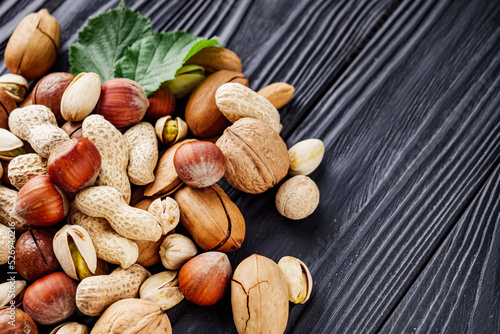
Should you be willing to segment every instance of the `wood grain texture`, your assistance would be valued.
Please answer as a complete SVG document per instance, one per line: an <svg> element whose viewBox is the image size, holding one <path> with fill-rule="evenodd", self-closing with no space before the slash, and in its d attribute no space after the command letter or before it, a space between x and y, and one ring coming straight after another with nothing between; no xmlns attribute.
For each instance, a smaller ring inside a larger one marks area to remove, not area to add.
<svg viewBox="0 0 500 334"><path fill-rule="evenodd" d="M251 0L153 1L125 1L128 6L151 18L155 31L182 30L208 37L215 34L242 58L244 72L255 90L275 81L286 81L296 86L296 95L282 111L283 136L289 147L302 139L319 138L325 142L326 153L322 164L311 176L320 188L320 206L312 216L300 222L289 221L277 213L274 202L276 188L257 196L240 193L221 181L223 187L240 208L247 222L247 235L241 249L229 255L233 268L250 254L257 253L277 261L287 255L298 257L309 266L315 285L310 301L303 305L291 306L287 333L345 333L403 332L498 333L499 262L498 208L500 145L500 2L485 0L417 0L393 1L351 0L325 1ZM88 17L117 6L118 1L9 0L0 2L0 56L14 27L27 14L45 7L59 20L62 28L61 52L54 70L69 71L67 52ZM220 302L213 307L200 307L184 301L168 312L175 333L235 333L229 295ZM97 319L78 314L72 320L92 325ZM7 72L2 62L0 73Z"/></svg>

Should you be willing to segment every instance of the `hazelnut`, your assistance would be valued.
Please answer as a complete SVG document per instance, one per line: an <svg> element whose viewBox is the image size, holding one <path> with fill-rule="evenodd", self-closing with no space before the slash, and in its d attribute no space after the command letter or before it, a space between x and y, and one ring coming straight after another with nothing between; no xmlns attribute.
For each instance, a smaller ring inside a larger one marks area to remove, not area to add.
<svg viewBox="0 0 500 334"><path fill-rule="evenodd" d="M29 224L37 226L50 226L56 224L65 218L68 212L68 202L65 194L56 186L52 183L48 175L39 175L28 181L20 190L15 200L13 209L16 215L27 222Z"/></svg>
<svg viewBox="0 0 500 334"><path fill-rule="evenodd" d="M21 20L10 37L5 50L4 58L6 66L10 72L21 75L28 79L37 78L47 73L55 62L58 56L61 33L59 23L46 9L42 9L38 12L29 14Z"/></svg>
<svg viewBox="0 0 500 334"><path fill-rule="evenodd" d="M72 315L76 310L76 302L75 297L78 284L69 277L64 272L55 272L44 277L36 281L31 285L27 289L24 296L23 307L26 313L34 319L38 323L44 325L52 325L61 321Z"/></svg>
<svg viewBox="0 0 500 334"><path fill-rule="evenodd" d="M182 144L178 147L174 155L174 166L179 177L186 184L194 188L204 188L214 184L221 179L224 174L226 167L224 156L221 150L214 143L203 141L193 141Z"/></svg>
<svg viewBox="0 0 500 334"><path fill-rule="evenodd" d="M219 252L206 252L193 258L183 265L179 272L178 281L181 291L187 300L198 305L205 306L213 305L221 299L227 291L232 274L232 269L228 258L226 254Z"/></svg>
<svg viewBox="0 0 500 334"><path fill-rule="evenodd" d="M15 246L16 257L15 268L18 273L27 280L32 282L48 274L61 269L53 250L53 241L54 235L46 230L36 229L32 229L22 234L18 239Z"/></svg>
<svg viewBox="0 0 500 334"><path fill-rule="evenodd" d="M280 214L290 219L297 220L306 218L314 212L319 203L319 190L316 184L309 177L301 175L297 175L285 182L279 189L276 195L276 206Z"/></svg>
<svg viewBox="0 0 500 334"><path fill-rule="evenodd" d="M83 137L82 126L83 122L65 122L61 127L63 130L67 132L71 139L72 138L81 138Z"/></svg>
<svg viewBox="0 0 500 334"><path fill-rule="evenodd" d="M13 311L10 307L5 306L0 308L0 333L23 334L27 333L32 334L37 334L39 333L36 325L33 320L28 314L21 310L16 307ZM13 313L12 315L11 310Z"/></svg>
<svg viewBox="0 0 500 334"><path fill-rule="evenodd" d="M90 140L83 138L74 138L67 141L57 144L52 150L49 156L47 164L48 173L52 181L61 188L69 192L76 192L84 188L94 184L101 169L101 157L97 148Z"/></svg>
<svg viewBox="0 0 500 334"><path fill-rule="evenodd" d="M128 79L119 78L107 81L101 88L101 96L97 108L97 113L101 115L117 128L126 128L139 122L144 116L149 105L149 101L143 88L135 81Z"/></svg>
<svg viewBox="0 0 500 334"><path fill-rule="evenodd" d="M162 86L150 97L148 98L149 106L144 117L144 121L155 122L160 118L166 116L172 115L175 113L176 103L175 99L172 93L168 87Z"/></svg>
<svg viewBox="0 0 500 334"><path fill-rule="evenodd" d="M39 104L48 107L54 114L58 124L62 124L65 121L61 114L60 106L62 97L67 87L68 87L75 77L73 74L64 72L56 72L48 74L41 78L34 88L31 97L32 104Z"/></svg>
<svg viewBox="0 0 500 334"><path fill-rule="evenodd" d="M160 253L161 260L164 267L170 270L177 270L181 268L183 264L192 258L197 254L197 249L195 244L190 239L183 235L179 234L171 234L166 237L161 244Z"/></svg>

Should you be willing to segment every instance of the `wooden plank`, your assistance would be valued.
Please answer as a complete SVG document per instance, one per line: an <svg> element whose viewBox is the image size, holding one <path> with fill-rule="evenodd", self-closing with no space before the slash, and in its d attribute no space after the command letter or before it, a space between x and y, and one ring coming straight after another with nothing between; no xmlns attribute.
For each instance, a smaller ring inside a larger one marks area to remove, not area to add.
<svg viewBox="0 0 500 334"><path fill-rule="evenodd" d="M500 258L500 167L498 167L455 226L399 305L381 330L383 333L500 333L500 292L498 285L500 278L500 267L498 259Z"/></svg>

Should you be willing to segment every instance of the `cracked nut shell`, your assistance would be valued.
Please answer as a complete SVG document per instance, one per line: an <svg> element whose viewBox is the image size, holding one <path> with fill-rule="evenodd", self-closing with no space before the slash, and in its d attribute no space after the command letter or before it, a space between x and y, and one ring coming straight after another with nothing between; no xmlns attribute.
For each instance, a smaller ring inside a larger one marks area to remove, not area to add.
<svg viewBox="0 0 500 334"><path fill-rule="evenodd" d="M254 254L242 261L235 270L231 283L231 302L233 314L233 318L237 330L239 334L263 333L274 334L280 334L284 332L287 326L289 301L287 284L283 273L279 266L273 261L263 256Z"/></svg>

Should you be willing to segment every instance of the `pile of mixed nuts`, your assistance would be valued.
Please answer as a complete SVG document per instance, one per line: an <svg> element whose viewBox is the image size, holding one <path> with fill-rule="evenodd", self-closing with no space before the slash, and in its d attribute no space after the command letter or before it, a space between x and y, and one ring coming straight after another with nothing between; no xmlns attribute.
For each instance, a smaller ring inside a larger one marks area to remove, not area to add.
<svg viewBox="0 0 500 334"><path fill-rule="evenodd" d="M223 177L231 186L246 193L259 194L279 184L288 175L293 176L280 186L276 196L278 212L289 219L303 219L314 212L319 202L319 187L307 176L317 168L323 158L324 144L318 139L303 140L289 149L279 134L282 127L278 110L290 101L294 92L293 86L279 81L256 92L250 89L238 55L223 47L206 47L189 58L173 80L166 82L149 97L139 83L125 78L113 78L103 83L97 73L47 73L57 59L61 31L57 21L45 9L24 18L13 32L5 51L5 64L12 73L0 76L0 177L0 263L23 278L0 285L0 333L38 333L36 325L58 325L51 333L89 333L86 325L62 322L78 310L89 316L101 316L90 333L172 333L167 311L184 299L199 305L214 305L230 290L234 322L238 333L283 333L287 325L289 301L303 304L311 294L312 278L305 264L296 258L285 256L278 263L259 255L252 255L241 262L233 271L226 253L239 249L245 239L245 220L237 206L217 183ZM176 98L188 97L186 109L177 111L176 117ZM152 275L146 268L161 262L166 270ZM28 96L28 79L41 78ZM190 235L174 233L179 221ZM119 266L109 274L108 263Z"/></svg>

